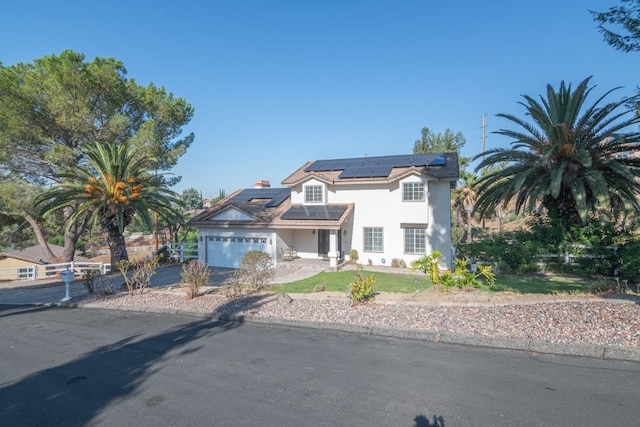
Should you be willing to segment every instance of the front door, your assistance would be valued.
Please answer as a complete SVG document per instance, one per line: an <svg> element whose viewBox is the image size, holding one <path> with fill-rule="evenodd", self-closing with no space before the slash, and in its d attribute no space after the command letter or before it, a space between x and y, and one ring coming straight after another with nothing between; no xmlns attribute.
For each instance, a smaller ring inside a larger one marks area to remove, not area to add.
<svg viewBox="0 0 640 427"><path fill-rule="evenodd" d="M330 247L329 238L330 234L330 230L323 230L319 229L318 232L318 256L325 258L327 257Z"/></svg>

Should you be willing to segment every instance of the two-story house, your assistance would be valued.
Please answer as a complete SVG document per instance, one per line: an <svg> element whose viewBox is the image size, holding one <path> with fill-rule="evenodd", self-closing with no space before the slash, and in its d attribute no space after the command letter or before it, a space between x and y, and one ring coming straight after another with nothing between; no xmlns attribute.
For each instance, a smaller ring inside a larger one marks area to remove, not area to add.
<svg viewBox="0 0 640 427"><path fill-rule="evenodd" d="M297 257L327 259L330 266L335 268L342 261L348 259L351 250L357 251L360 263L378 265L390 265L394 259L403 261L408 265L414 260L435 250L441 251L443 268L450 268L452 259L451 230L451 191L459 176L458 160L455 153L386 156L310 161L283 180L281 188L271 188L265 181L258 181L255 188L238 190L192 219L189 224L198 227L200 260L210 266L225 267L237 267L244 254L250 250L260 250L269 253L277 264L295 252Z"/></svg>

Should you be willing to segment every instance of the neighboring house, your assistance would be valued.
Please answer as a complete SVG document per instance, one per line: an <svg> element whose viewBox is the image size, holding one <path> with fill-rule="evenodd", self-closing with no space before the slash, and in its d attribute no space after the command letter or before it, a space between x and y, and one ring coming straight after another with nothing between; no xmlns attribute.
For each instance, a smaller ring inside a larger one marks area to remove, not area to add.
<svg viewBox="0 0 640 427"><path fill-rule="evenodd" d="M0 253L0 279L9 280L23 279L32 276L30 272L35 268L35 273L36 277L46 277L48 268L47 265L52 263L47 261L45 255L40 245L35 245L23 249ZM49 244L49 247L56 257L61 258L63 253L63 247L57 245ZM85 262L89 261L87 258L76 256L73 261Z"/></svg>
<svg viewBox="0 0 640 427"><path fill-rule="evenodd" d="M192 219L188 224L197 227L199 239L199 259L208 265L219 267L237 267L244 254L251 249L269 253L276 263L287 259L293 254L298 257L328 259L330 266L336 268L341 261L348 259L351 250L357 250L360 264L391 265L393 259L402 260L408 265L414 260L435 250L441 251L443 268L450 268L452 259L451 230L451 191L459 176L458 158L455 153L387 156L311 161L306 163L282 181L283 188L270 188L268 182L258 181L255 188L236 191Z"/></svg>

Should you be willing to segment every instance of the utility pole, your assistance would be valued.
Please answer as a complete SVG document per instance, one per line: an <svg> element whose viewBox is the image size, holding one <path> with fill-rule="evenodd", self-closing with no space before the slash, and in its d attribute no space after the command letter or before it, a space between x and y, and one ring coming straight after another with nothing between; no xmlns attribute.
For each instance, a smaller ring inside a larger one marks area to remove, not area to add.
<svg viewBox="0 0 640 427"><path fill-rule="evenodd" d="M483 161L485 160L486 142L486 114L483 114L482 117L482 157Z"/></svg>
<svg viewBox="0 0 640 427"><path fill-rule="evenodd" d="M482 157L483 163L485 159L486 143L486 114L483 114L482 117ZM483 230L485 227L485 219L483 214L482 219L482 224Z"/></svg>

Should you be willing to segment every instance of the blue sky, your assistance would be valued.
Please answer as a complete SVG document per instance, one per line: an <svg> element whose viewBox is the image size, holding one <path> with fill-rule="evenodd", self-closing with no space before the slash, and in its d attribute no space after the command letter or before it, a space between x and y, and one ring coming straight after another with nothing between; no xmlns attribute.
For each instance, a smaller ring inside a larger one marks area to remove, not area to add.
<svg viewBox="0 0 640 427"><path fill-rule="evenodd" d="M0 19L0 61L6 66L69 50L85 53L89 61L97 56L119 58L127 68L129 77L145 85L152 82L185 99L195 107L195 116L184 132L195 132L195 141L173 172L183 177L177 191L193 186L207 197L252 186L256 180L265 179L275 186L307 160L384 155L409 154L423 126L442 133L446 128L462 132L467 142L462 155L473 156L482 152L482 115L487 114L486 149L508 145L509 141L490 133L511 125L496 113L525 114L519 103L522 94L537 96L545 92L547 83L557 86L562 80L575 85L590 75L597 95L618 86L624 87L607 99L614 100L633 94L639 82L640 54L618 52L604 43L588 10L605 11L619 0L455 1L298 0L160 1L27 1L5 4Z"/></svg>

